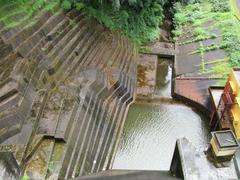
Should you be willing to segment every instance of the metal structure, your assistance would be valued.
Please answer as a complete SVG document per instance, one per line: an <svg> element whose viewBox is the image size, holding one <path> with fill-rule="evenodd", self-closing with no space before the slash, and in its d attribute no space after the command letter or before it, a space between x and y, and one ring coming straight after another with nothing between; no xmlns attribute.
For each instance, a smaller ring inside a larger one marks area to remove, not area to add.
<svg viewBox="0 0 240 180"><path fill-rule="evenodd" d="M240 69L233 69L230 74L227 82L224 88L217 106L213 111L212 117L210 122L210 126L211 126L213 130L221 130L232 129L235 133L238 139L240 139L240 87Z"/></svg>

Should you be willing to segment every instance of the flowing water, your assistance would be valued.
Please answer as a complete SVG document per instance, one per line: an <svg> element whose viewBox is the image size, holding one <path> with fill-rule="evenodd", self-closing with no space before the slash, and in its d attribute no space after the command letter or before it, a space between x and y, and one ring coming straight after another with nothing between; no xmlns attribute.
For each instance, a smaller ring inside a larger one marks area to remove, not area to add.
<svg viewBox="0 0 240 180"><path fill-rule="evenodd" d="M155 95L160 96L167 97L171 97L171 87L172 83L171 79L172 75L172 62L171 60L167 60L162 58L159 58L158 63L157 69L156 86L155 91Z"/></svg>
<svg viewBox="0 0 240 180"><path fill-rule="evenodd" d="M175 101L171 99L168 101L160 102L157 104L134 104L130 107L120 142L113 165L113 169L127 169L150 170L169 170L175 145L177 138L186 137L196 146L203 146L207 144L209 137L209 131L206 118L202 115L198 113L188 106ZM157 73L157 86L155 92L157 96L162 96L169 97L171 89L171 76L172 72L171 65L172 64L160 59L158 71L163 70Z"/></svg>

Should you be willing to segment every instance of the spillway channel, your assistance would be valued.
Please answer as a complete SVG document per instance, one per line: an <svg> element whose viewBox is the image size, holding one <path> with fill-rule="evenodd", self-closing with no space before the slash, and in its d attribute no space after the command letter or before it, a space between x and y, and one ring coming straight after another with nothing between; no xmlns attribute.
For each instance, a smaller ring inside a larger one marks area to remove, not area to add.
<svg viewBox="0 0 240 180"><path fill-rule="evenodd" d="M196 146L206 146L209 138L209 134L208 121L206 117L190 107L186 105L176 101L171 98L172 65L172 63L167 59L159 58L157 71L155 95L159 97L163 97L165 100L152 103L147 103L137 102L131 105L124 127L123 132L113 165L113 169L161 170L169 170L175 145L177 138L186 137Z"/></svg>

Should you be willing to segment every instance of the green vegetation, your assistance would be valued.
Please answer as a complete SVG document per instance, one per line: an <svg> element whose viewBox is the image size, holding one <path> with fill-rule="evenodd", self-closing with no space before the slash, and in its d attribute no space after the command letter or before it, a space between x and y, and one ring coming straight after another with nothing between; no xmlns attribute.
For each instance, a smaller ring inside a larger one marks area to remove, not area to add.
<svg viewBox="0 0 240 180"><path fill-rule="evenodd" d="M175 35L175 41L180 45L192 43L199 43L199 48L191 53L198 53L202 59L202 63L201 65L202 69L201 73L209 73L216 72L221 74L225 77L228 73L228 70L232 67L240 67L240 22L237 16L237 10L235 5L237 5L232 2L236 0L202 0L202 1L186 4L178 2L174 5L175 14L174 19L174 25L176 30L172 31ZM226 52L227 56L226 58L220 60L216 59L212 61L216 64L211 70L206 70L204 65L208 64L204 60L204 54L208 51L218 50L216 49L222 49ZM203 45L203 41L209 39L214 39L219 37L220 42L209 45Z"/></svg>
<svg viewBox="0 0 240 180"><path fill-rule="evenodd" d="M212 5L212 11L217 12L229 12L230 10L230 6L228 2L226 4L226 0L212 0L210 1Z"/></svg>
<svg viewBox="0 0 240 180"><path fill-rule="evenodd" d="M165 0L97 0L34 0L0 0L0 22L2 22L9 27L13 27L19 24L28 20L34 21L33 19L38 11L42 11L43 9L50 10L54 8L56 4L61 5L62 9L69 10L73 8L83 11L90 16L95 18L101 23L112 30L119 31L124 34L128 36L133 41L140 44L152 41L159 38L160 30L159 26L162 22L163 18L163 7L169 1Z"/></svg>
<svg viewBox="0 0 240 180"><path fill-rule="evenodd" d="M28 180L31 179L27 176L23 176L19 179L22 180Z"/></svg>
<svg viewBox="0 0 240 180"><path fill-rule="evenodd" d="M77 9L85 11L88 15L93 17L97 19L101 23L112 30L116 31L117 30L128 36L133 41L140 44L152 41L158 38L160 33L159 27L163 19L163 7L167 1L165 0L128 0L122 1L118 0L114 0L110 2L106 0L96 1L91 1L83 0L75 1L63 0L62 5L66 10L72 7L76 7Z"/></svg>
<svg viewBox="0 0 240 180"><path fill-rule="evenodd" d="M30 0L0 0L0 24L4 24L5 29L15 27L21 24L29 24L29 25L33 24L36 19L37 18L43 13L47 11L50 11L59 6L59 1L55 0L36 0L38 1Z"/></svg>

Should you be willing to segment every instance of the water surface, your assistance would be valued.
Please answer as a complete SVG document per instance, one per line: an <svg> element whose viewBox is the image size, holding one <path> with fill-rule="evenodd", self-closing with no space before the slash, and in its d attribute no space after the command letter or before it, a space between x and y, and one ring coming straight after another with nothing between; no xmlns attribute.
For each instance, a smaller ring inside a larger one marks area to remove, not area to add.
<svg viewBox="0 0 240 180"><path fill-rule="evenodd" d="M178 103L171 98L172 65L172 63L169 59L159 58L158 65L155 90L154 95L159 97L164 97L164 102L163 100L154 105L152 104L134 104L130 107L119 146L118 148L113 166L114 169L126 169L149 170L169 170L175 146L176 140L179 138L186 137L196 146L203 146L207 144L208 140L209 130L207 122L208 120L203 116L184 104Z"/></svg>
<svg viewBox="0 0 240 180"><path fill-rule="evenodd" d="M191 109L191 108L182 104L165 104L159 105L133 104L130 108L125 125L123 133L113 166L113 169L127 169L150 170L169 170L170 165L176 141L177 138L186 137L196 146L204 146L208 141L209 130L205 118Z"/></svg>

